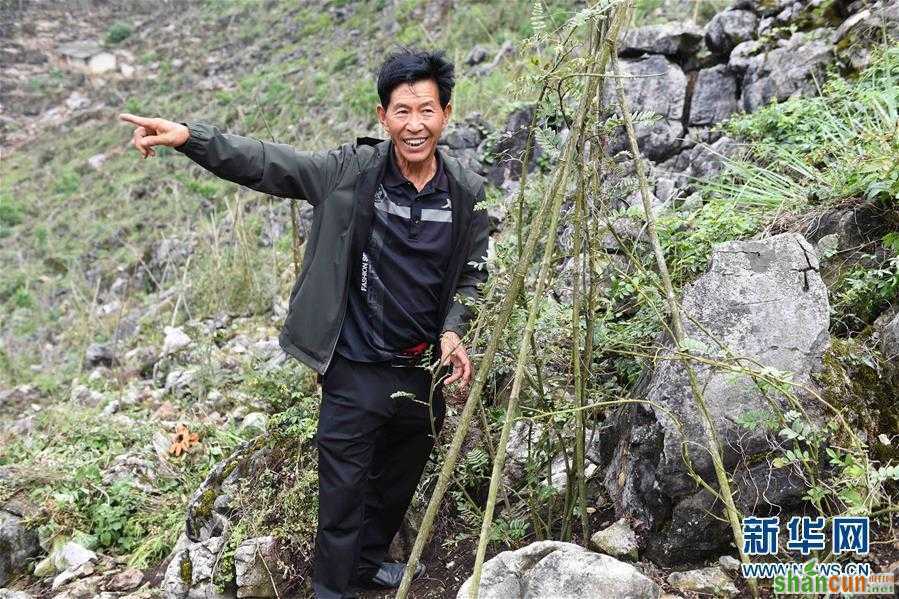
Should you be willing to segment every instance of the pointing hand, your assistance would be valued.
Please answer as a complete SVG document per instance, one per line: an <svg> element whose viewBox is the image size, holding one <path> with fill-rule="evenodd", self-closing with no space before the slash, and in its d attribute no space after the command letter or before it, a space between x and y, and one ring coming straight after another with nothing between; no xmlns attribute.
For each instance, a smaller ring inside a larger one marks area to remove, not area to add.
<svg viewBox="0 0 899 599"><path fill-rule="evenodd" d="M136 125L132 138L132 143L144 158L156 155L153 146L160 145L172 147L177 147L185 143L190 136L188 128L182 124L159 118L146 118L122 112L119 116L120 120Z"/></svg>

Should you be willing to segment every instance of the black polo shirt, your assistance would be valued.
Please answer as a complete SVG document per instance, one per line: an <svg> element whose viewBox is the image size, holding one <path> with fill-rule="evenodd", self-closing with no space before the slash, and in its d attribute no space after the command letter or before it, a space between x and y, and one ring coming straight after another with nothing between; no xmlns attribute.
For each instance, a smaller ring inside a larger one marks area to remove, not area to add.
<svg viewBox="0 0 899 599"><path fill-rule="evenodd" d="M401 172L396 161L395 150L392 145L384 176L375 195L371 229L360 263L352 271L346 315L336 349L344 358L366 362L387 361L404 350L423 342L429 342L439 336L439 297L451 249L452 217L448 180L440 154L436 153L437 167L436 173L420 192Z"/></svg>

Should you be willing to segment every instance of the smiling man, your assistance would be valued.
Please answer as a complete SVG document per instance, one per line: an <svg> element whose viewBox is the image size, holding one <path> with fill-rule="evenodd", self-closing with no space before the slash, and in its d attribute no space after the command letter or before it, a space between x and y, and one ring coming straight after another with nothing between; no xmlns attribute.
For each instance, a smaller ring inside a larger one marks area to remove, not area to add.
<svg viewBox="0 0 899 599"><path fill-rule="evenodd" d="M384 562L390 543L399 528L444 420L445 404L440 383L431 396L432 372L419 366L423 355L440 355L442 368L451 364L453 373L442 382L469 385L472 367L462 341L472 315L459 296L477 297L479 285L486 280L485 262L489 235L486 212L474 207L484 196L484 179L464 167L436 145L452 113L453 66L442 53L404 49L387 57L377 76L378 118L389 139L362 137L330 151L309 151L230 134L203 122L180 122L122 114L119 118L135 125L132 142L144 158L155 155L154 145L172 146L217 176L275 196L305 199L314 207L302 270L294 284L280 341L283 350L322 374L322 406L316 438L319 454L319 511L313 582L316 598L351 597L357 588L399 586L405 564Z"/></svg>

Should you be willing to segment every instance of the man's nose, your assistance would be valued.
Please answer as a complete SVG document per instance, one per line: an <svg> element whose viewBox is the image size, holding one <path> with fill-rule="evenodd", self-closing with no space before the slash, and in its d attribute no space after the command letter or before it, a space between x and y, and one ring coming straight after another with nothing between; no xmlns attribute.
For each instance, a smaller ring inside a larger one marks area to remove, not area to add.
<svg viewBox="0 0 899 599"><path fill-rule="evenodd" d="M410 118L407 124L407 129L412 133L419 132L422 128L422 124L420 116L413 114Z"/></svg>

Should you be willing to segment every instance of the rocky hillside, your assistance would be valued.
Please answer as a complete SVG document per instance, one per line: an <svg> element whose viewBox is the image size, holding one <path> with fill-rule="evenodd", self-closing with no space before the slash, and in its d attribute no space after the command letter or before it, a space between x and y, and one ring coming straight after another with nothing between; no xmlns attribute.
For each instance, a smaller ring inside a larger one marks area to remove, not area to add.
<svg viewBox="0 0 899 599"><path fill-rule="evenodd" d="M171 150L142 162L114 117L122 111L181 120L200 119L241 134L308 147L330 147L359 135L375 135L373 72L394 42L443 47L457 64L454 123L442 146L492 183L487 197L495 233L490 266L494 288L477 308L484 332L470 352L478 357L570 132L581 84L547 66L584 32L584 2L421 0L240 1L236 2L0 2L0 240L0 302L0 598L306 597L317 485L313 439L319 393L313 373L288 359L276 344L311 209L216 180ZM689 378L695 376L707 400L738 510L744 515L871 515L875 550L855 560L898 570L899 412L899 116L899 5L885 1L737 0L731 5L641 1L618 50L626 97L635 115L640 157L630 154L611 77L602 91L603 110L591 119L591 150L578 157L588 212L586 250L576 249L575 187L565 199L549 293L540 307L520 410L507 414L512 373L528 307L516 307L490 370L486 395L424 557L430 575L413 589L413 597L466 597L496 443L505 420L515 419L479 597L517 597L749 595L722 506ZM687 323L685 345L674 344L640 197L638 163L646 169L661 246ZM391 552L398 560L407 557L446 450L439 450ZM577 465L572 330L584 349L586 450ZM576 471L586 472L587 515L578 513ZM805 561L786 549L780 559Z"/></svg>

